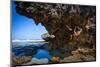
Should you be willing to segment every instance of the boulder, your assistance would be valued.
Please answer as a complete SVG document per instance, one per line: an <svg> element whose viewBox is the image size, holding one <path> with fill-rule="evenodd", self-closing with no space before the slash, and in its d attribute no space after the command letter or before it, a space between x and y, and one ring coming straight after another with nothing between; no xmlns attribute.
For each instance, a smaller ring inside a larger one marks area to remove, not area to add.
<svg viewBox="0 0 100 67"><path fill-rule="evenodd" d="M32 56L24 56L20 57L16 56L13 56L12 59L12 65L21 65L25 63L30 62L32 58Z"/></svg>
<svg viewBox="0 0 100 67"><path fill-rule="evenodd" d="M48 34L50 33L46 33L41 35L42 39L47 40L45 41L50 41L52 39L56 37L53 35Z"/></svg>
<svg viewBox="0 0 100 67"><path fill-rule="evenodd" d="M53 56L51 60L53 63L56 63L60 61L60 57L54 56Z"/></svg>

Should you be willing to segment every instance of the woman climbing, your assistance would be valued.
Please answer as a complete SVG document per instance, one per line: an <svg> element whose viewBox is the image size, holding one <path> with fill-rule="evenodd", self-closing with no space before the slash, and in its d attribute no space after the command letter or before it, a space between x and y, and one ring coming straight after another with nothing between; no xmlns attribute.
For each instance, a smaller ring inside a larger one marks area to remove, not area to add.
<svg viewBox="0 0 100 67"><path fill-rule="evenodd" d="M82 28L81 28L77 26L76 25L74 29L71 29L67 24L66 26L70 32L70 39L77 38L77 40L80 35L82 31Z"/></svg>

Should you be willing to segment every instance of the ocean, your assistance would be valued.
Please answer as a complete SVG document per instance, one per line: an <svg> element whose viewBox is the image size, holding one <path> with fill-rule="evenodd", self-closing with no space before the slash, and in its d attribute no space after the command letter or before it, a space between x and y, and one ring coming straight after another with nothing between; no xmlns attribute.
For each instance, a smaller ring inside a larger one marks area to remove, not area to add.
<svg viewBox="0 0 100 67"><path fill-rule="evenodd" d="M16 40L18 41L13 41L12 44L12 52L15 56L19 57L26 56L32 56L32 57L34 61L34 57L36 61L37 58L39 63L40 62L41 58L43 62L43 59L47 59L48 61L49 62L51 58L51 54L50 56L48 49L49 45L48 44L50 43L43 41L24 41L26 40L22 41L20 41ZM35 63L36 65L36 62ZM31 63L30 62L30 64L31 64Z"/></svg>

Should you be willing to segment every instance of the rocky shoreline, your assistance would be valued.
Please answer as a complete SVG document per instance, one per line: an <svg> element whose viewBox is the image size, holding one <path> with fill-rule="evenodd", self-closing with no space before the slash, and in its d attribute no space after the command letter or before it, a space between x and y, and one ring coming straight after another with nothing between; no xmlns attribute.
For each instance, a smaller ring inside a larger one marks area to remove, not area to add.
<svg viewBox="0 0 100 67"><path fill-rule="evenodd" d="M13 52L12 55L12 65L16 66L25 65L34 65L47 64L61 63L66 63L66 62L70 63L75 62L82 62L95 61L96 60L95 49L83 48L78 48L78 49L71 52L71 54L67 55L67 53L65 57L61 58L62 54L56 54L56 52L52 52L55 54L50 53L52 54L52 57L50 59L46 58L40 58L42 59L35 58L31 55L26 56L28 55L18 56L16 56Z"/></svg>

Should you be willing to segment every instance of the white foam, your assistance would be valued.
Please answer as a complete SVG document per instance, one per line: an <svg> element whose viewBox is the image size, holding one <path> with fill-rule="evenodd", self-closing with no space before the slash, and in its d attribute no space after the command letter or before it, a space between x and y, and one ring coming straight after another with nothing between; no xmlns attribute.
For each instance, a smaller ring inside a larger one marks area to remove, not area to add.
<svg viewBox="0 0 100 67"><path fill-rule="evenodd" d="M12 40L12 42L36 42L43 41L45 40Z"/></svg>

